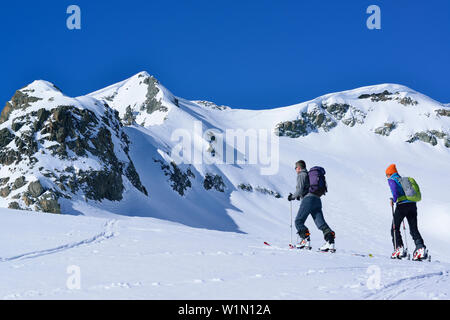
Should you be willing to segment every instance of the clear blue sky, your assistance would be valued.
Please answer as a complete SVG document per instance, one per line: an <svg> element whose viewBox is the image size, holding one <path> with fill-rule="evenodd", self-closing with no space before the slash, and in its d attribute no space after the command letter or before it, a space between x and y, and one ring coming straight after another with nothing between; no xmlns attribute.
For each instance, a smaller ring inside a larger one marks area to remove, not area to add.
<svg viewBox="0 0 450 320"><path fill-rule="evenodd" d="M217 1L213 0L103 1L2 1L0 5L0 71L0 108L20 88L36 79L52 81L67 94L73 96L85 94L122 80L140 71L148 71L176 95L189 99L204 99L234 107L261 108L284 106L304 101L326 93L345 90L363 86L388 82L404 84L442 102L450 102L450 0L436 0L319 0L247 0ZM71 31L66 28L66 8L74 3L81 8L82 30ZM381 7L381 30L366 29L367 7L373 3Z"/></svg>

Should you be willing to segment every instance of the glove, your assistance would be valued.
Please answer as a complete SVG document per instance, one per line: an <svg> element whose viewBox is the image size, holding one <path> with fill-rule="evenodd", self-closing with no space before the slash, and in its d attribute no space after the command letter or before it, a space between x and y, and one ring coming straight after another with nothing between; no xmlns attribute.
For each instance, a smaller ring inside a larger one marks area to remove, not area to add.
<svg viewBox="0 0 450 320"><path fill-rule="evenodd" d="M291 201L295 199L293 198L292 197L292 193L290 193L287 198L289 200L287 201Z"/></svg>

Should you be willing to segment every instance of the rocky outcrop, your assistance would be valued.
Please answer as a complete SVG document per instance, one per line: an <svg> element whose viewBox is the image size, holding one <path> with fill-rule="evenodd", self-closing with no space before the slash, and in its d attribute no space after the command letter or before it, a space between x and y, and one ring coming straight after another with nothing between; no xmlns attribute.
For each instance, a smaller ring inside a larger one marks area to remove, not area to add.
<svg viewBox="0 0 450 320"><path fill-rule="evenodd" d="M127 106L126 111L122 119L125 125L131 125L135 123L136 119L136 115L132 110L130 106Z"/></svg>
<svg viewBox="0 0 450 320"><path fill-rule="evenodd" d="M249 184L242 183L238 185L238 188L244 191L251 192L253 191L253 187Z"/></svg>
<svg viewBox="0 0 450 320"><path fill-rule="evenodd" d="M23 110L30 106L32 102L33 103L37 101L42 100L41 98L30 95L28 93L33 94L34 90L21 89L21 90L16 91L10 102L7 102L1 113L0 118L0 124L8 120L10 113L14 110L21 109Z"/></svg>
<svg viewBox="0 0 450 320"><path fill-rule="evenodd" d="M16 178L12 186L12 188L13 190L18 189L22 187L26 184L26 181L24 176L23 176Z"/></svg>
<svg viewBox="0 0 450 320"><path fill-rule="evenodd" d="M0 148L4 148L5 147L13 140L15 136L10 132L8 128L4 128L0 130Z"/></svg>
<svg viewBox="0 0 450 320"><path fill-rule="evenodd" d="M356 125L357 124L363 124L367 114L361 110L357 109L358 108L351 107L341 121L344 124L350 127L352 127Z"/></svg>
<svg viewBox="0 0 450 320"><path fill-rule="evenodd" d="M178 193L179 195L184 196L187 189L192 187L192 182L191 184L190 178L195 178L195 176L189 167L187 169L185 173L177 166L175 162L171 162L169 165L158 159L153 159L155 163L159 163L164 173L164 175L169 177L168 181L171 185L172 189Z"/></svg>
<svg viewBox="0 0 450 320"><path fill-rule="evenodd" d="M312 110L306 111L301 113L299 119L288 121L282 122L277 124L275 130L275 134L279 136L285 136L293 138L297 138L301 136L306 136L312 132L317 132L320 127L325 131L328 131L337 125L336 121L327 115L321 107L315 106Z"/></svg>
<svg viewBox="0 0 450 320"><path fill-rule="evenodd" d="M382 93L363 94L358 97L360 99L366 99L370 98L372 102L382 102L392 100L394 100L401 104L405 106L413 106L418 104L418 102L409 97L399 97L400 93L398 92L392 93L385 89Z"/></svg>
<svg viewBox="0 0 450 320"><path fill-rule="evenodd" d="M148 114L150 114L157 110L160 111L164 112L168 111L167 107L164 107L161 102L161 101L156 98L157 95L160 89L156 85L160 82L152 76L149 77L147 77L142 81L147 85L147 89L146 100L143 105L142 104L141 110L145 110Z"/></svg>
<svg viewBox="0 0 450 320"><path fill-rule="evenodd" d="M376 102L392 100L392 97L389 97L393 94L386 90L380 93L367 94L363 94L358 97L360 99L366 99L370 98L372 102Z"/></svg>
<svg viewBox="0 0 450 320"><path fill-rule="evenodd" d="M264 187L257 186L254 188L249 184L242 183L238 185L238 188L242 190L247 192L251 192L255 191L263 194L272 196L276 198L282 198L281 194L280 193L269 189Z"/></svg>
<svg viewBox="0 0 450 320"><path fill-rule="evenodd" d="M398 102L399 103L405 106L414 106L418 104L418 101L416 101L409 97L405 97L401 98L395 98Z"/></svg>
<svg viewBox="0 0 450 320"><path fill-rule="evenodd" d="M223 192L225 191L225 182L224 184L223 179L221 175L207 173L205 176L203 185L206 190L215 189L216 191Z"/></svg>
<svg viewBox="0 0 450 320"><path fill-rule="evenodd" d="M336 127L339 121L348 126L352 127L356 124L363 124L366 116L366 113L350 105L335 103L329 104L323 102L319 105L315 104L312 108L308 108L308 110L301 113L299 118L295 120L281 122L276 125L275 134L279 136L285 136L293 138L297 138L301 136L306 136L312 132L316 132L321 129L327 132Z"/></svg>
<svg viewBox="0 0 450 320"><path fill-rule="evenodd" d="M444 132L436 130L430 130L428 131L424 131L416 133L410 137L412 138L406 141L409 143L417 142L415 141L420 141L431 144L431 145L436 146L438 143L438 139L440 139L444 140L444 143L445 147L450 148L450 135Z"/></svg>
<svg viewBox="0 0 450 320"><path fill-rule="evenodd" d="M36 198L37 198L44 193L44 189L39 181L32 181L28 186L28 193L32 196Z"/></svg>
<svg viewBox="0 0 450 320"><path fill-rule="evenodd" d="M276 198L281 198L281 194L278 192L268 189L264 187L262 187L256 186L254 190L260 193L268 195L273 196Z"/></svg>
<svg viewBox="0 0 450 320"><path fill-rule="evenodd" d="M220 105L220 106L215 104L215 103L209 101L203 100L195 100L192 102L196 103L201 106L209 109L222 111L225 110L229 109L229 107L228 106Z"/></svg>
<svg viewBox="0 0 450 320"><path fill-rule="evenodd" d="M436 109L435 111L437 115L446 117L450 117L450 109Z"/></svg>
<svg viewBox="0 0 450 320"><path fill-rule="evenodd" d="M375 129L374 132L377 134L385 136L389 136L392 131L397 127L397 124L394 122L390 122L392 123L384 123L384 125Z"/></svg>
<svg viewBox="0 0 450 320"><path fill-rule="evenodd" d="M328 113L329 113L334 116L337 120L341 120L345 115L351 107L351 106L347 104L343 104L335 103L328 105L324 103L322 103L322 105Z"/></svg>

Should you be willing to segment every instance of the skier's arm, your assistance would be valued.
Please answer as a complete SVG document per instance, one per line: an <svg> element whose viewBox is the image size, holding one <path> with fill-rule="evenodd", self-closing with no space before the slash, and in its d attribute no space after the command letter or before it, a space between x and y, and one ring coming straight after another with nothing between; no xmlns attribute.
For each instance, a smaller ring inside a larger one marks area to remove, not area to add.
<svg viewBox="0 0 450 320"><path fill-rule="evenodd" d="M396 182L393 180L392 179L388 179L388 183L391 190L391 191L393 198L393 199L394 204L397 200L398 196Z"/></svg>

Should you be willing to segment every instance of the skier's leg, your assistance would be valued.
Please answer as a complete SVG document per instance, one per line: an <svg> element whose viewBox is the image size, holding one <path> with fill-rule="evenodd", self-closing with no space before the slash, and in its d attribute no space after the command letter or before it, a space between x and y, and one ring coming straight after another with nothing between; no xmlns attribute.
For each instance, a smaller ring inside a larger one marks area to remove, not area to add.
<svg viewBox="0 0 450 320"><path fill-rule="evenodd" d="M315 204L311 213L311 214L318 229L322 231L323 232L325 241L329 242L330 243L334 243L335 234L334 233L325 221L322 209L322 204L320 198L318 198L314 200Z"/></svg>
<svg viewBox="0 0 450 320"><path fill-rule="evenodd" d="M401 223L406 215L405 210L404 204L399 204L401 205L396 205L396 206L393 218L393 223L391 227L391 232L392 240L394 247L394 248L403 247L403 243L400 231L400 227ZM394 239L395 239L397 243L394 243ZM394 238L394 234L395 232L395 236Z"/></svg>
<svg viewBox="0 0 450 320"><path fill-rule="evenodd" d="M335 252L335 235L334 233L325 221L323 214L322 207L321 199L317 197L314 201L315 203L314 209L311 213L314 219L316 226L322 231L324 235L325 243L319 250L325 252Z"/></svg>
<svg viewBox="0 0 450 320"><path fill-rule="evenodd" d="M307 227L305 225L306 220L311 211L311 206L310 197L305 197L302 201L295 220L295 224L297 231L297 232L302 239L306 239L309 235L309 231Z"/></svg>
<svg viewBox="0 0 450 320"><path fill-rule="evenodd" d="M416 203L411 203L413 204L408 204L410 208L409 209L406 216L410 230L410 233L415 243L416 247L416 249L424 248L425 247L423 239L418 229L417 216L417 208Z"/></svg>

